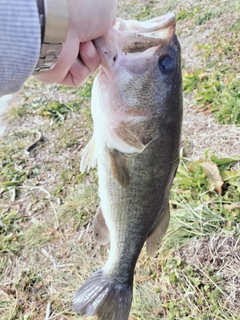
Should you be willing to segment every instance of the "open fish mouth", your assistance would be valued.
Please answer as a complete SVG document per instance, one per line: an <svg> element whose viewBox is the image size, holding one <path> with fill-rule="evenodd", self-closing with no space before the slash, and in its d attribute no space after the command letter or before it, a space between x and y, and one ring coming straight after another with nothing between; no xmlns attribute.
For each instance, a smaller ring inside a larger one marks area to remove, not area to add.
<svg viewBox="0 0 240 320"><path fill-rule="evenodd" d="M110 27L104 35L94 40L93 41L101 57L103 66L107 62L108 66L110 61L115 62L117 56L121 53L121 54L142 52L152 47L155 47L161 45L165 45L172 37L175 33L176 23L176 19L174 13L168 13L168 14L146 21L141 22L133 20L125 20L118 18L117 19L114 27Z"/></svg>
<svg viewBox="0 0 240 320"><path fill-rule="evenodd" d="M123 52L129 53L132 52L141 52L151 47L160 45L168 42L175 32L176 21L174 13L168 13L166 15L143 22L133 21L135 20L126 21L118 19L116 23L118 25L118 30L124 32L120 38L120 46Z"/></svg>

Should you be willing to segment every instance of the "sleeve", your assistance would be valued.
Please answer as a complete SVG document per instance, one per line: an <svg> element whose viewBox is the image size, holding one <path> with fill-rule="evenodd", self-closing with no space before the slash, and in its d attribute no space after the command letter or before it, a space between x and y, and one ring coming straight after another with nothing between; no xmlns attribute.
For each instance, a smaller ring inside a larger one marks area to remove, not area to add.
<svg viewBox="0 0 240 320"><path fill-rule="evenodd" d="M41 41L41 35L38 11L36 0L0 0L0 96L18 91L26 80L30 77L37 63L39 56Z"/></svg>

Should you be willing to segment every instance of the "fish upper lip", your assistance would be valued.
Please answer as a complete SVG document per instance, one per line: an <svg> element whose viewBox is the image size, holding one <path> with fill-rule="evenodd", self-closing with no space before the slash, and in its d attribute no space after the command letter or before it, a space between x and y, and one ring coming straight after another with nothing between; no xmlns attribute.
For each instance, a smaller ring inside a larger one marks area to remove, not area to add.
<svg viewBox="0 0 240 320"><path fill-rule="evenodd" d="M142 22L132 20L126 21L118 18L115 27L110 27L103 36L93 40L93 42L101 58L101 64L106 72L109 67L111 68L115 62L118 56L125 53L138 52L144 51L148 48L166 44L172 37L175 33L176 19L174 13L168 13L168 14Z"/></svg>
<svg viewBox="0 0 240 320"><path fill-rule="evenodd" d="M176 18L174 13L170 12L170 13L164 15L156 18L151 19L147 21L146 20L146 24L153 24L152 26L146 27L139 30L140 33L152 32L161 29L172 26L173 27L175 32L176 20ZM144 25L144 21L142 24Z"/></svg>
<svg viewBox="0 0 240 320"><path fill-rule="evenodd" d="M136 22L136 29L134 30L128 29L124 31L129 34L121 34L120 38L122 51L127 53L134 52L140 52L145 50L151 47L154 47L162 44L163 45L167 43L172 37L175 33L176 25L176 19L174 13L169 13L160 17L154 18L144 22ZM126 28L129 23L130 27L135 21L131 22L126 21Z"/></svg>

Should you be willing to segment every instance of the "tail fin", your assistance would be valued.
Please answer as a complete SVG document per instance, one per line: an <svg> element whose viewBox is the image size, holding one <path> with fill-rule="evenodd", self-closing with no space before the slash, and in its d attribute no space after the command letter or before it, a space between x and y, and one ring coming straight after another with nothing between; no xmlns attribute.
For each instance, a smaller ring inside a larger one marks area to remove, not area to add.
<svg viewBox="0 0 240 320"><path fill-rule="evenodd" d="M131 306L132 298L132 286L128 284L116 284L110 281L106 275L104 275L104 271L100 269L90 276L84 283L76 293L73 299L73 311L81 315L91 316L96 315L99 320L128 320L129 315Z"/></svg>

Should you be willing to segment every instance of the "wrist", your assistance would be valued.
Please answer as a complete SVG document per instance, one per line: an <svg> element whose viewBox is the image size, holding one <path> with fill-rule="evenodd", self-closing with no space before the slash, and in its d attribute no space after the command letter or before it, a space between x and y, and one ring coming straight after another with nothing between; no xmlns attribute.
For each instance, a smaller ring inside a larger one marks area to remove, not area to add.
<svg viewBox="0 0 240 320"><path fill-rule="evenodd" d="M36 67L33 74L35 75L52 69L55 65L62 48L63 44L66 40L68 28L68 0L36 0L38 5L39 15L39 19L41 30L41 43L40 56Z"/></svg>

